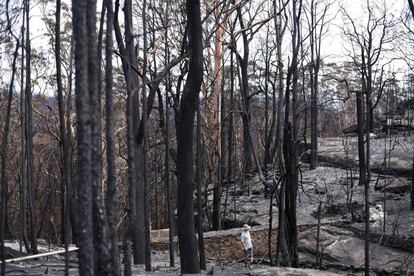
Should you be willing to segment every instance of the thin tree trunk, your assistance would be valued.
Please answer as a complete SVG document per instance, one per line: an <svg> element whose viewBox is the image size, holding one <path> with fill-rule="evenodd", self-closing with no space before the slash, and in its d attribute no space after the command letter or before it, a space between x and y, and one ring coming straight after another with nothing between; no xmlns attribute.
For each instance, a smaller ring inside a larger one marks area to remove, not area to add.
<svg viewBox="0 0 414 276"><path fill-rule="evenodd" d="M75 179L73 169L75 167L71 152L72 152L72 124L71 120L72 100L72 84L73 68L74 46L74 40L73 35L71 39L70 57L70 61L68 83L67 99L66 108L66 126L67 124L66 137L67 145L69 152L69 162L70 160L69 169L70 171L67 191L67 197L68 201L67 206L70 208L65 211L69 212L72 237L72 243L78 244L78 230L79 226L78 219L78 213L79 207L77 203L76 194L72 180Z"/></svg>
<svg viewBox="0 0 414 276"><path fill-rule="evenodd" d="M144 205L145 245L145 271L151 271L151 235L150 230L151 226L150 211L150 203L151 191L149 186L148 159L148 152L149 148L148 143L148 132L147 117L146 115L148 112L146 89L147 56L147 28L146 9L147 7L146 0L143 0L142 11L143 39L143 52L144 56L143 61L143 67L142 90L142 98L143 114L142 118L143 128L143 154L142 152L143 160L143 171L144 201Z"/></svg>
<svg viewBox="0 0 414 276"><path fill-rule="evenodd" d="M230 52L230 101L228 109L229 112L228 117L227 141L227 179L226 181L229 188L230 183L232 183L233 173L233 118L234 86L234 56L233 52ZM226 212L225 211L224 216L225 217L226 216Z"/></svg>
<svg viewBox="0 0 414 276"><path fill-rule="evenodd" d="M414 210L414 155L413 153L413 158L412 173L412 179L411 194L411 209Z"/></svg>
<svg viewBox="0 0 414 276"><path fill-rule="evenodd" d="M223 121L222 114L220 107L223 103L221 102L220 97L223 93L222 88L222 77L223 73L222 66L222 60L223 56L222 51L222 43L223 29L220 24L217 23L216 30L214 34L214 88L213 103L210 120L210 130L213 134L212 136L213 141L216 146L216 150L213 151L214 169L217 169L217 179L212 178L214 183L213 196L213 214L212 219L213 225L213 229L217 230L221 229L221 200L223 179L222 168L223 163L221 138L222 132L222 126L221 122ZM215 14L216 22L220 22L221 12L221 5L214 10Z"/></svg>
<svg viewBox="0 0 414 276"><path fill-rule="evenodd" d="M26 116L26 135L27 143L26 141L27 182L28 207L29 217L29 222L31 250L32 253L38 253L37 246L37 228L35 208L35 198L33 186L34 186L33 157L33 126L32 103L31 78L31 54L30 31L30 18L29 14L30 8L30 0L25 0L26 9L26 81L25 92L26 104L25 108Z"/></svg>
<svg viewBox="0 0 414 276"><path fill-rule="evenodd" d="M270 192L269 209L269 220L268 239L268 254L270 265L273 265L272 248L272 236L273 212L273 201L274 191Z"/></svg>
<svg viewBox="0 0 414 276"><path fill-rule="evenodd" d="M316 246L315 263L316 267L318 267L318 265L320 262L320 255L319 251L320 243L320 231L321 213L321 208L322 202L319 202L318 206L317 215L317 229L316 242Z"/></svg>
<svg viewBox="0 0 414 276"><path fill-rule="evenodd" d="M26 6L24 3L23 19L21 31L22 40L21 59L21 81L20 85L21 89L20 97L21 133L21 155L20 168L21 166L20 185L19 187L20 191L20 220L21 242L24 243L27 252L30 252L30 246L28 240L27 226L26 207L27 202L26 199L27 175L26 148L26 118L25 105L26 99L24 91L23 93L24 85L25 46L25 21L26 11L25 13ZM19 250L22 251L22 248Z"/></svg>
<svg viewBox="0 0 414 276"><path fill-rule="evenodd" d="M119 258L117 225L116 212L117 207L116 190L117 182L116 149L116 142L114 129L115 123L115 119L113 93L113 71L112 62L113 40L113 23L114 19L113 4L112 0L105 0L107 15L105 53L105 75L106 125L106 141L107 147L106 151L107 163L107 177L106 202L106 211L109 228L108 229L110 240L110 259L111 275L120 275L120 269Z"/></svg>
<svg viewBox="0 0 414 276"><path fill-rule="evenodd" d="M170 127L169 104L169 94L171 91L171 83L170 74L168 74L166 78L165 105L165 173L167 205L168 218L169 236L169 251L170 267L175 267L174 244L173 235L174 237L174 217L172 205L172 191L170 175L171 175L170 168L170 133L169 135ZM168 42L169 24L169 18L168 13L170 10L169 1L166 1L166 8L165 27L165 46ZM169 63L170 55L168 47L165 47L165 64Z"/></svg>
<svg viewBox="0 0 414 276"><path fill-rule="evenodd" d="M276 42L277 64L277 73L278 78L277 85L278 94L277 115L276 130L274 144L270 158L274 159L276 154L281 155L282 150L283 130L283 114L284 98L283 91L284 93L283 77L284 75L283 70L282 49L282 45L284 30L286 26L282 28L282 22L281 15L275 15L274 19L276 32ZM275 0L273 2L274 9L274 13L277 13L276 7L281 5L280 1L278 6ZM284 161L277 157L278 164Z"/></svg>
<svg viewBox="0 0 414 276"><path fill-rule="evenodd" d="M1 267L1 275L5 275L6 271L5 270L6 266L5 261L4 242L5 238L6 228L8 228L7 217L8 186L7 181L8 144L10 125L11 117L11 113L13 94L14 81L16 70L16 64L20 42L18 38L16 38L16 48L14 52L13 57L11 77L8 94L7 100L7 104L5 122L2 140L1 151L1 175L0 212L0 232L1 252L0 252L2 264Z"/></svg>
<svg viewBox="0 0 414 276"><path fill-rule="evenodd" d="M56 0L56 7L55 40L55 49L56 71L57 92L59 116L60 145L61 147L61 186L62 208L62 227L63 241L65 248L65 275L69 275L69 254L68 250L69 236L69 219L67 210L69 210L67 205L68 201L68 190L70 178L70 166L68 142L66 138L65 120L65 116L62 81L61 64L61 41L60 34L61 4L61 0Z"/></svg>
<svg viewBox="0 0 414 276"><path fill-rule="evenodd" d="M201 175L201 134L201 119L200 104L197 107L197 115L196 138L196 174L197 196L197 209L198 217L197 215L198 221L197 226L198 234L199 257L200 263L200 268L204 271L206 268L206 260L204 246L203 229L203 225L202 215L203 217L202 207L201 196L202 198L201 183L202 180Z"/></svg>
<svg viewBox="0 0 414 276"><path fill-rule="evenodd" d="M310 169L316 169L318 166L318 159L317 150L318 126L317 128L318 120L318 90L318 70L317 59L320 57L315 57L316 29L315 21L316 17L315 12L315 7L314 0L312 0L310 9L311 25L310 41L311 51L310 79L311 93L311 146L310 165Z"/></svg>
<svg viewBox="0 0 414 276"><path fill-rule="evenodd" d="M359 159L358 157L359 165L359 186L364 186L366 181L366 166L365 157L364 136L364 132L365 126L364 128L363 111L363 101L362 97L363 97L361 92L357 92L356 95L357 120L358 144L358 153Z"/></svg>
<svg viewBox="0 0 414 276"><path fill-rule="evenodd" d="M120 33L116 32L118 44L124 57L123 67L127 85L127 122L128 166L129 198L129 219L130 235L132 242L133 255L135 264L145 264L145 239L143 239L145 232L144 227L143 200L144 198L142 186L143 181L142 176L138 171L142 172L142 163L140 162L142 155L143 147L136 147L135 138L139 117L138 93L139 81L135 72L131 69L131 65L137 68L134 47L132 24L132 0L126 0L124 8L125 36L125 49L122 43L122 37ZM116 12L119 8L119 1L115 2ZM115 16L115 30L117 30L117 20ZM137 200L137 195L142 200ZM140 189L138 191L138 185L140 185ZM138 222L138 216L140 219Z"/></svg>
<svg viewBox="0 0 414 276"><path fill-rule="evenodd" d="M89 63L88 80L89 78L88 88L90 95L90 108L91 132L91 160L92 164L91 169L92 198L93 220L93 236L95 275L108 275L112 269L109 267L110 261L108 227L105 207L103 202L102 185L102 146L101 105L101 96L100 92L101 80L101 56L97 54L102 52L103 25L105 10L105 6L102 2L101 27L98 37L96 31L96 0L92 0L88 6L87 22L89 42L88 43L88 57Z"/></svg>

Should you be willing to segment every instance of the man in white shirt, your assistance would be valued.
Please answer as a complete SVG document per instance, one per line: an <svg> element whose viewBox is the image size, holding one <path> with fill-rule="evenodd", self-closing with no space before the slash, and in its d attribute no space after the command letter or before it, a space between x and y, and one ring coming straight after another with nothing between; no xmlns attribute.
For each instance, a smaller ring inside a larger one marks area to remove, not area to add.
<svg viewBox="0 0 414 276"><path fill-rule="evenodd" d="M251 227L247 224L246 223L243 227L243 230L241 234L241 241L243 245L244 251L244 259L246 267L248 264L250 269L252 267L251 264L253 261L253 247L251 238L249 230Z"/></svg>

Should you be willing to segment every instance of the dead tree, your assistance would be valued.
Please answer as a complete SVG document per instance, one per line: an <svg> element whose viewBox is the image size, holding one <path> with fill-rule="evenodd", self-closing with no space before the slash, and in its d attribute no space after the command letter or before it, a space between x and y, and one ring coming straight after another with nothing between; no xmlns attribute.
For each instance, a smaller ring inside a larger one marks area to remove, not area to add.
<svg viewBox="0 0 414 276"><path fill-rule="evenodd" d="M92 214L92 188L90 184L91 180L91 142L90 99L88 85L89 81L88 76L89 71L88 48L89 45L88 40L87 17L90 1L72 0L73 21L75 45L75 65L76 71L75 84L77 117L77 131L78 153L78 167L77 171L79 198L79 267L80 275L94 275L93 231Z"/></svg>
<svg viewBox="0 0 414 276"><path fill-rule="evenodd" d="M61 38L60 33L61 11L61 0L56 0L56 7L55 38L55 49L56 71L57 92L59 117L60 144L61 150L61 183L62 221L61 225L63 237L63 242L65 246L65 273L68 274L69 264L69 255L68 251L69 235L69 223L68 192L70 185L70 179L71 175L70 168L70 155L66 133L65 120L65 115L62 80L61 63Z"/></svg>
<svg viewBox="0 0 414 276"><path fill-rule="evenodd" d="M413 156L413 160L412 177L411 195L411 209L413 209L414 211L414 154ZM414 21L414 7L413 0L408 0L410 10Z"/></svg>
<svg viewBox="0 0 414 276"><path fill-rule="evenodd" d="M19 196L20 202L20 239L22 243L24 243L27 252L31 251L28 239L28 232L27 217L25 211L26 210L27 198L26 192L27 182L26 149L26 118L25 105L26 99L24 91L23 93L24 82L24 78L25 52L25 26L26 6L23 2L23 19L21 31L22 42L21 55L21 67L20 76L21 74L20 83L21 88L20 99L20 119L21 139L20 174ZM20 246L20 251L22 248Z"/></svg>
<svg viewBox="0 0 414 276"><path fill-rule="evenodd" d="M390 26L387 17L387 9L385 5L378 11L379 15L374 14L374 4L367 0L367 21L365 27L361 28L343 7L342 10L351 28L349 31L344 29L344 34L349 38L353 48L356 49L351 57L358 70L361 77L361 92L356 94L357 106L358 140L359 168L360 174L359 185L364 186L365 214L365 275L369 275L369 186L371 177L370 166L370 138L369 133L374 129L374 119L373 112L381 97L382 93L382 84L379 85L376 101L373 100L375 89L375 70L382 56L386 44L392 42L391 38L387 36L387 31Z"/></svg>
<svg viewBox="0 0 414 276"><path fill-rule="evenodd" d="M26 24L26 72L25 79L26 77L25 92L25 116L26 114L25 132L26 144L25 142L26 152L26 180L27 198L29 218L29 237L31 245L31 249L32 253L38 253L37 246L37 226L35 210L34 180L33 163L33 123L32 100L31 71L31 54L30 31L30 0L25 0Z"/></svg>
<svg viewBox="0 0 414 276"><path fill-rule="evenodd" d="M167 220L169 231L169 248L170 266L175 267L174 245L173 234L174 236L174 217L172 205L172 195L170 161L170 127L169 104L169 93L171 93L171 79L170 74L167 74L165 82L166 82L165 87L166 87L165 94L165 121L164 125L165 129L164 137L165 147L165 178L166 196L168 217ZM165 64L168 64L170 61L170 54L168 46L167 48L168 41L169 27L169 20L170 2L166 0L166 4L165 11L166 11L164 23L165 33L164 41L165 45L164 54Z"/></svg>
<svg viewBox="0 0 414 276"><path fill-rule="evenodd" d="M311 122L310 126L311 130L311 138L310 161L310 169L315 169L318 165L318 101L319 79L319 74L321 62L321 53L322 41L324 33L324 29L327 28L326 23L326 14L329 8L333 4L329 3L325 4L321 13L322 14L318 14L318 7L322 4L321 1L312 0L310 4L310 10L308 19L308 23L310 32L309 37L311 59L309 67L310 75L311 101Z"/></svg>
<svg viewBox="0 0 414 276"><path fill-rule="evenodd" d="M292 37L292 55L287 74L285 96L285 111L284 136L283 151L285 172L285 179L282 183L279 198L279 241L278 245L282 253L283 264L289 266L297 267L299 262L297 247L297 232L296 209L296 200L298 184L299 156L298 123L298 116L299 116L297 91L299 51L301 43L300 26L300 19L302 8L302 0L294 0L292 3L292 29L291 33Z"/></svg>
<svg viewBox="0 0 414 276"><path fill-rule="evenodd" d="M179 110L177 116L176 128L177 138L177 169L178 173L177 202L177 228L179 243L181 266L182 273L200 273L200 268L196 239L194 231L194 213L193 196L194 186L193 182L194 178L193 169L193 139L194 117L199 98L199 94L201 86L203 74L202 33L200 6L200 0L186 0L187 23L190 55L188 75L181 98Z"/></svg>
<svg viewBox="0 0 414 276"><path fill-rule="evenodd" d="M249 136L250 131L249 126L249 122L251 119L250 109L251 103L251 97L254 95L249 93L249 79L248 72L249 62L250 44L254 37L254 36L272 17L256 22L257 11L246 24L242 7L242 4L235 7L238 21L240 26L240 31L236 32L235 34L231 33L231 44L229 48L235 54L238 64L240 67L240 91L242 103L241 104L241 111L243 126L243 169L245 174L251 170L252 164L252 144L250 143ZM243 55L241 55L236 46L236 42L239 35L241 35L243 48ZM259 8L262 7L263 3L259 3ZM250 9L252 7L246 7L246 9Z"/></svg>
<svg viewBox="0 0 414 276"><path fill-rule="evenodd" d="M108 272L112 275L120 275L119 253L118 246L118 239L116 223L117 222L116 213L117 202L116 197L117 176L116 173L116 144L114 131L115 119L113 95L113 70L112 66L113 36L113 23L114 21L113 0L105 0L105 2L107 13L106 32L105 55L105 88L106 132L106 141L107 147L106 151L107 167L107 175L106 204L106 210L108 223L109 227L108 230L110 238L110 265L112 271Z"/></svg>
<svg viewBox="0 0 414 276"><path fill-rule="evenodd" d="M146 83L147 61L147 17L146 15L147 1L143 0L142 11L143 40L143 52L144 56L143 61L143 66L142 95L143 117L142 115L143 135L143 145L142 149L143 163L143 169L144 203L144 224L145 236L144 234L145 242L145 271L151 271L151 238L150 227L151 223L150 218L150 203L151 191L149 186L148 159L148 152L149 148L148 141L148 123L146 114L148 113L147 97L146 90Z"/></svg>
<svg viewBox="0 0 414 276"><path fill-rule="evenodd" d="M15 36L11 30L11 24L8 11L9 2L8 0L6 4L7 24L7 28L12 36L16 41L16 47L13 56L11 76L7 97L7 101L6 114L1 146L1 174L0 179L1 183L0 190L0 235L1 249L0 255L2 263L1 266L1 275L6 275L5 252L4 242L5 238L5 234L8 229L7 212L8 190L7 170L8 156L8 151L9 149L8 144L10 129L11 113L13 96L13 92L14 82L16 71L16 63L18 55L18 51L20 46L20 42L19 38Z"/></svg>
<svg viewBox="0 0 414 276"><path fill-rule="evenodd" d="M201 188L202 184L202 180L201 176L202 174L201 169L202 171L201 164L202 160L201 149L201 119L200 106L198 103L197 110L197 115L196 138L196 174L197 196L197 214L198 222L197 220L198 240L199 257L200 263L200 268L204 270L206 269L206 259L205 254L203 232L202 209L202 192Z"/></svg>
<svg viewBox="0 0 414 276"><path fill-rule="evenodd" d="M126 111L127 129L128 163L129 203L128 211L129 221L129 231L132 242L133 255L135 264L145 264L145 240L142 238L145 234L144 219L144 198L142 166L142 143L138 145L136 139L139 122L139 93L140 81L136 73L132 68L138 68L136 53L134 47L134 42L132 24L132 1L129 0L125 1L124 8L125 36L125 44L124 44L120 27L118 20L119 0L116 0L115 5L114 27L116 38L121 56L122 66L126 82L127 90L127 107Z"/></svg>
<svg viewBox="0 0 414 276"><path fill-rule="evenodd" d="M276 153L278 154L277 159L279 164L283 163L281 158L282 152L283 124L284 120L283 119L284 93L284 86L283 82L284 76L283 67L284 67L282 55L282 46L283 38L287 25L287 20L283 21L283 16L282 12L284 11L285 4L282 5L281 0L275 1L277 0L273 0L274 14L274 21L276 36L276 44L277 66L277 88L278 100L277 105L276 130L274 144L271 150L270 158L274 160ZM278 12L277 7L280 7ZM287 17L286 13L283 14Z"/></svg>

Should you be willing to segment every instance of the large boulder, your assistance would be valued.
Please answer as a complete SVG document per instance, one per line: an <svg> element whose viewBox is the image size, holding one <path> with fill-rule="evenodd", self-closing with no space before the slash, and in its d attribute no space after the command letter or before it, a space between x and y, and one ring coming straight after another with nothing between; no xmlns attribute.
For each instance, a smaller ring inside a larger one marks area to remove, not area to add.
<svg viewBox="0 0 414 276"><path fill-rule="evenodd" d="M364 240L359 238L351 231L336 227L330 226L322 226L320 229L320 251L323 259L322 264L329 265L346 269L351 267L362 270L364 267ZM371 269L378 273L389 274L396 272L414 271L414 262L407 263L406 260L410 253L372 243L370 243L370 265ZM298 238L298 249L308 254L316 255L316 227L315 227L299 233Z"/></svg>
<svg viewBox="0 0 414 276"><path fill-rule="evenodd" d="M399 194L403 194L408 191L409 191L410 187L410 185L407 181L400 178L392 178L394 179L389 179L382 181L376 186L376 190L384 191L390 193Z"/></svg>

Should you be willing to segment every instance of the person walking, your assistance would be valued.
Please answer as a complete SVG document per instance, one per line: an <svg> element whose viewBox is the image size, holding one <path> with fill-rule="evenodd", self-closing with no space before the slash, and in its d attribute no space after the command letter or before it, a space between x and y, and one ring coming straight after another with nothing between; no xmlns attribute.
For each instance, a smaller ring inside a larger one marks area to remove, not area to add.
<svg viewBox="0 0 414 276"><path fill-rule="evenodd" d="M244 258L245 266L249 266L249 268L252 268L253 256L253 246L252 241L249 230L251 227L247 224L246 223L243 227L243 229L241 235L241 241L243 245L244 253Z"/></svg>

